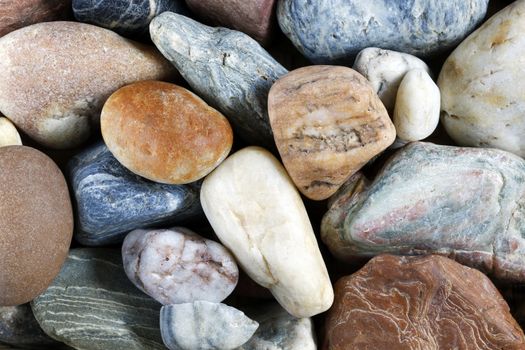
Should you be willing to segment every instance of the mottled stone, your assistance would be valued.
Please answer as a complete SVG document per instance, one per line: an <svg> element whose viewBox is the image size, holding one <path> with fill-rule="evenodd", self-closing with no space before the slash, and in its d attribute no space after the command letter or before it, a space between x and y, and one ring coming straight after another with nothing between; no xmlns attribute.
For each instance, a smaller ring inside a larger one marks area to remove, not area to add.
<svg viewBox="0 0 525 350"><path fill-rule="evenodd" d="M267 97L272 84L281 76L288 72L254 40L244 33L224 28L211 28L186 17L172 13L163 13L151 22L150 30L152 39L161 52L170 60L193 89L211 105L225 114L241 137L250 144L256 144L270 147L274 144L267 112Z"/></svg>
<svg viewBox="0 0 525 350"><path fill-rule="evenodd" d="M451 138L460 145L482 147L493 147L503 149L525 157L525 119L523 113L525 106L525 99L522 92L525 88L525 70L519 58L525 56L525 38L522 34L525 30L525 1L517 0L492 17L460 44L445 62L438 80L442 95L442 122Z"/></svg>
<svg viewBox="0 0 525 350"><path fill-rule="evenodd" d="M446 1L420 0L409 1L403 0L379 0L373 1L351 0L325 0L321 1L283 0L278 3L278 18L281 29L304 55L315 63L349 63L360 50L370 47L377 47L394 50L420 56L425 56L443 52L457 45L465 36L469 34L484 17L487 10L488 0L450 0Z"/></svg>
<svg viewBox="0 0 525 350"><path fill-rule="evenodd" d="M366 180L357 176L336 196L328 212L323 219L321 230L322 239L337 257L346 261L359 256L372 256L383 252L406 255L436 253L446 255L462 263L493 273L497 278L525 281L525 241L522 236L525 225L525 160L510 153L498 150L455 147L416 142L407 145L390 158L371 184L367 185Z"/></svg>
<svg viewBox="0 0 525 350"><path fill-rule="evenodd" d="M332 196L346 180L374 157L393 143L396 136L396 131L385 108L366 79L358 73L350 68L334 66L311 66L294 70L277 81L271 88L268 103L269 116L276 144L286 169L299 190L310 199L322 200Z"/></svg>
<svg viewBox="0 0 525 350"><path fill-rule="evenodd" d="M72 22L48 22L25 27L0 38L0 112L9 117L14 124L31 138L47 147L60 149L71 148L80 144L88 138L92 128L97 129L99 116L104 101L117 89L124 85L137 81L151 79L167 79L174 76L173 68L154 48L125 39L111 31L87 24Z"/></svg>
<svg viewBox="0 0 525 350"><path fill-rule="evenodd" d="M125 86L111 95L104 105L101 116L101 125L102 135L108 148L121 164L133 172L152 181L169 184L184 184L194 182L204 177L227 157L233 142L233 134L228 120L221 114L209 106L196 95L185 89L174 84L155 81L144 81Z"/></svg>
<svg viewBox="0 0 525 350"><path fill-rule="evenodd" d="M6 118L0 116L0 147L8 146L13 145L23 145L19 134L15 126Z"/></svg>
<svg viewBox="0 0 525 350"><path fill-rule="evenodd" d="M60 273L46 292L33 300L31 305L35 316L43 330L50 336L76 349L93 350L127 350L164 349L159 328L159 313L161 305L135 288L125 275L118 250L98 248L72 249Z"/></svg>
<svg viewBox="0 0 525 350"><path fill-rule="evenodd" d="M72 159L69 165L69 169L72 191L76 202L77 214L75 239L85 245L103 245L121 242L129 231L137 228L171 224L199 216L202 212L199 200L199 184L185 185L167 185L150 182L132 173L123 167L111 154L104 144L98 144L86 150Z"/></svg>
<svg viewBox="0 0 525 350"><path fill-rule="evenodd" d="M0 149L0 267L0 306L14 306L28 302L44 291L59 272L66 257L71 242L73 227L73 214L67 185L63 175L54 162L44 154L32 148L21 146L7 146Z"/></svg>
<svg viewBox="0 0 525 350"><path fill-rule="evenodd" d="M219 239L233 253L244 270L254 281L271 290L272 294L286 310L296 317L308 317L326 311L333 302L333 290L312 227L303 203L299 194L285 170L275 157L265 150L257 147L248 147L232 155L204 180L201 192L201 204L207 217Z"/></svg>
<svg viewBox="0 0 525 350"><path fill-rule="evenodd" d="M125 271L129 279L140 289L164 305L186 303L197 301L221 302L229 296L238 282L239 272L235 261L229 252L220 244L204 238L189 230L181 227L176 227L171 229L155 230L134 230L126 236L122 248L123 263Z"/></svg>
<svg viewBox="0 0 525 350"><path fill-rule="evenodd" d="M242 312L225 304L202 301L197 302L163 306L160 319L162 335L165 345L171 350L229 350L234 349L248 341L258 327L258 323L250 319Z"/></svg>
<svg viewBox="0 0 525 350"><path fill-rule="evenodd" d="M335 302L326 319L324 350L369 349L426 349L430 350L447 349L525 349L525 336L517 323L510 314L508 305L489 279L478 271L461 265L447 258L438 256L416 257L399 257L384 255L375 258L355 274L340 279L335 286Z"/></svg>

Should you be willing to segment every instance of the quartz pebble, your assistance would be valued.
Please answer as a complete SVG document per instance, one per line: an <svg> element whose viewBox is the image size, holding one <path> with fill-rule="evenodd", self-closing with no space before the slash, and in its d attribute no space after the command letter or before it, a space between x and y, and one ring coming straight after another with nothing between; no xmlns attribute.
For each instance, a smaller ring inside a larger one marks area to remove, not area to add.
<svg viewBox="0 0 525 350"><path fill-rule="evenodd" d="M525 348L525 336L511 315L507 304L490 280L480 272L464 266L444 257L435 256L419 257L399 257L384 255L373 259L355 274L341 279L335 285L335 302L326 319L324 350L373 349L520 349Z"/></svg>
<svg viewBox="0 0 525 350"><path fill-rule="evenodd" d="M237 266L231 254L220 244L204 238L185 228L177 227L167 230L135 230L127 235L122 247L123 262L125 271L129 279L140 289L164 305L171 304L188 303L201 300L213 302L221 302L233 291L237 283L239 274Z"/></svg>
<svg viewBox="0 0 525 350"><path fill-rule="evenodd" d="M370 160L393 143L395 139L396 132L385 108L365 78L351 68L332 66L311 66L295 70L281 78L272 86L269 96L268 107L271 124L276 144L287 171L300 191L310 199L322 200L332 196L344 182Z"/></svg>
<svg viewBox="0 0 525 350"><path fill-rule="evenodd" d="M19 134L15 126L6 118L0 116L0 147L8 146L13 145L23 145Z"/></svg>
<svg viewBox="0 0 525 350"><path fill-rule="evenodd" d="M333 300L333 291L311 224L300 196L282 165L267 151L258 147L248 147L232 155L204 180L201 191L201 202L204 211L215 232L223 244L231 250L238 262L252 279L261 285L269 289L282 306L295 317L307 317L323 312L329 308Z"/></svg>

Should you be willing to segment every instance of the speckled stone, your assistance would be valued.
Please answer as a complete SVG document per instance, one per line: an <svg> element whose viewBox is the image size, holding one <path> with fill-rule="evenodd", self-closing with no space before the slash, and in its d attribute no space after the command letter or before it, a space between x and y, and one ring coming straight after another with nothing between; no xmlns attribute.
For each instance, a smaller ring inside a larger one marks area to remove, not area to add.
<svg viewBox="0 0 525 350"><path fill-rule="evenodd" d="M105 145L98 144L75 156L68 165L73 195L76 201L77 215L75 239L85 245L103 245L121 242L128 232L136 228L170 224L197 217L202 214L199 199L199 184L185 185L167 185L150 182L132 173L123 167L111 154Z"/></svg>
<svg viewBox="0 0 525 350"><path fill-rule="evenodd" d="M0 116L0 147L12 145L23 145L19 134L16 128L7 118Z"/></svg>
<svg viewBox="0 0 525 350"><path fill-rule="evenodd" d="M465 36L469 34L484 17L487 10L488 0L450 0L446 1L420 0L409 1L403 0L377 0L373 1L351 0L326 0L313 2L301 0L283 0L278 3L278 18L281 29L302 53L314 63L345 63L350 64L354 56L361 50L368 47L377 47L394 50L420 56L425 56L443 52L457 45Z"/></svg>
<svg viewBox="0 0 525 350"><path fill-rule="evenodd" d="M35 316L42 329L51 337L76 349L91 350L127 350L164 349L159 326L160 304L134 287L124 273L119 250L98 248L82 248L71 250L62 270L47 291L32 301L31 305Z"/></svg>
<svg viewBox="0 0 525 350"><path fill-rule="evenodd" d="M45 290L59 272L66 257L71 242L73 227L73 214L67 184L60 170L50 158L35 149L23 146L8 146L0 148L0 267L0 306L13 306L27 303Z"/></svg>
<svg viewBox="0 0 525 350"><path fill-rule="evenodd" d="M224 114L230 121L240 137L250 144L273 147L273 138L267 112L267 97L272 84L288 71L274 59L253 39L244 33L224 28L212 28L184 16L167 12L158 16L151 22L150 29L152 40L162 53L170 60L196 93Z"/></svg>
<svg viewBox="0 0 525 350"><path fill-rule="evenodd" d="M168 79L174 77L175 72L171 66L154 48L125 39L111 31L87 24L72 22L47 22L25 27L0 38L0 112L6 116L21 130L34 140L47 147L59 149L71 148L80 144L88 138L92 128L98 128L98 121L102 105L109 95L122 86L137 81L151 79Z"/></svg>
<svg viewBox="0 0 525 350"><path fill-rule="evenodd" d="M507 152L491 149L482 149L435 145L430 143L416 142L407 145L390 158L371 184L358 175L336 195L330 208L323 218L321 229L322 239L336 256L344 260L351 260L356 257L367 257L383 253L415 255L422 254L439 254L446 255L462 263L491 273L497 278L525 282L525 240L522 235L525 228L525 160Z"/></svg>

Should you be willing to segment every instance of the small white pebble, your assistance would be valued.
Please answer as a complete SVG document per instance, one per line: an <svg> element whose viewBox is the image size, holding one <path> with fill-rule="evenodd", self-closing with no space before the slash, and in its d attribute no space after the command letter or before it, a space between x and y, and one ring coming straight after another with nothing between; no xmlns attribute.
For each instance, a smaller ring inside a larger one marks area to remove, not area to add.
<svg viewBox="0 0 525 350"><path fill-rule="evenodd" d="M8 146L13 145L23 145L19 134L17 130L10 120L4 117L0 117L0 147Z"/></svg>

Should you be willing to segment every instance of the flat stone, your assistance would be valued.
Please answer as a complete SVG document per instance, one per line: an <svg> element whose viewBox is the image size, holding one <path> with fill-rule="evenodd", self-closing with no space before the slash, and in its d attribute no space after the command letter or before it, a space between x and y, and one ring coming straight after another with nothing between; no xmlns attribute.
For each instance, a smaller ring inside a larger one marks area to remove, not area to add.
<svg viewBox="0 0 525 350"><path fill-rule="evenodd" d="M104 144L98 144L84 151L72 159L68 165L72 190L76 203L77 215L75 235L75 239L84 245L94 246L120 243L129 231L140 228L177 223L200 216L202 212L199 200L200 184L184 185L165 185L148 181L132 173L123 167L112 155Z"/></svg>
<svg viewBox="0 0 525 350"><path fill-rule="evenodd" d="M229 350L234 349L248 341L258 327L258 323L250 319L242 312L225 304L202 301L197 302L163 306L161 310L161 316L160 320L162 335L165 345L171 350Z"/></svg>
<svg viewBox="0 0 525 350"><path fill-rule="evenodd" d="M521 62L517 58L525 56L525 39L522 34L525 29L525 22L522 15L525 10L525 1L520 0L513 3L493 16L459 45L445 62L437 83L442 92L442 122L448 134L458 145L497 148L512 152L525 158L525 120L523 113L525 106L525 98L521 92L525 87L525 71Z"/></svg>
<svg viewBox="0 0 525 350"><path fill-rule="evenodd" d="M350 64L356 54L363 49L370 47L378 47L407 53L419 56L426 56L444 52L456 45L480 23L487 11L488 0L452 0L446 1L420 0L409 2L405 0L382 0L374 1L348 0L332 0L311 2L302 0L283 0L278 3L278 18L281 29L301 52L314 63L343 63Z"/></svg>
<svg viewBox="0 0 525 350"><path fill-rule="evenodd" d="M72 22L47 22L25 27L0 38L0 112L6 116L21 130L34 140L47 147L59 149L71 148L80 144L88 138L92 128L98 129L98 120L103 104L110 94L122 86L136 81L155 79L161 80L174 77L175 72L170 65L154 48L128 40L108 30L87 24Z"/></svg>
<svg viewBox="0 0 525 350"><path fill-rule="evenodd" d="M334 66L311 66L294 70L277 81L270 90L268 105L270 120L276 144L286 169L299 190L310 199L322 200L332 196L346 180L369 161L393 143L396 136L396 131L385 108L366 79L358 73L350 68Z"/></svg>
<svg viewBox="0 0 525 350"><path fill-rule="evenodd" d="M189 230L181 227L176 227L171 229L147 230L138 229L133 231L126 236L122 248L123 263L125 271L129 279L140 289L164 305L186 303L197 301L221 302L232 293L238 281L239 272L235 261L227 249L218 243L204 238Z"/></svg>
<svg viewBox="0 0 525 350"><path fill-rule="evenodd" d="M347 261L357 257L367 257L383 253L408 255L429 254L446 255L462 263L491 273L497 278L510 280L525 281L525 241L521 233L525 228L525 160L510 153L492 149L480 149L435 145L430 143L416 142L407 145L390 158L371 184L358 175L336 195L330 208L323 218L321 229L321 237L336 257Z"/></svg>
<svg viewBox="0 0 525 350"><path fill-rule="evenodd" d="M63 175L55 163L43 153L32 148L21 146L7 146L0 148L0 264L0 306L13 306L27 303L45 290L59 272L66 257L71 242L73 229L73 214L67 185Z"/></svg>
<svg viewBox="0 0 525 350"><path fill-rule="evenodd" d="M325 311L331 306L333 299L332 287L310 222L300 195L283 167L271 153L259 147L249 147L241 150L228 158L211 174L204 180L201 191L201 204L207 217L219 239L232 252L243 269L254 281L269 289L277 300L288 312L297 317L308 317Z"/></svg>
<svg viewBox="0 0 525 350"><path fill-rule="evenodd" d="M212 28L181 15L167 12L158 16L151 22L150 29L152 40L159 49L173 64L197 94L228 117L240 137L250 144L254 144L272 147L274 143L267 111L267 99L271 86L279 78L288 71L274 59L253 39L244 33L224 28Z"/></svg>
<svg viewBox="0 0 525 350"><path fill-rule="evenodd" d="M23 145L19 134L15 126L6 118L0 116L0 147L8 146L13 145Z"/></svg>
<svg viewBox="0 0 525 350"><path fill-rule="evenodd" d="M226 158L232 146L233 134L228 120L221 114L209 106L196 95L185 89L174 84L155 81L144 81L125 86L111 95L104 105L101 116L101 128L104 141L114 156L127 168L136 174L156 182L171 184L182 184L194 182L204 177Z"/></svg>
<svg viewBox="0 0 525 350"><path fill-rule="evenodd" d="M509 307L489 278L478 271L461 265L447 258L437 256L415 257L399 257L384 255L373 259L355 274L340 279L335 286L335 302L327 316L325 327L326 333L323 349L330 350L363 349L520 349L525 347L525 335L509 312Z"/></svg>
<svg viewBox="0 0 525 350"><path fill-rule="evenodd" d="M35 316L42 329L51 337L76 349L95 350L123 350L164 349L159 328L160 304L134 287L125 275L119 251L114 249L94 248L71 249L62 270L47 291L32 301L31 305Z"/></svg>

